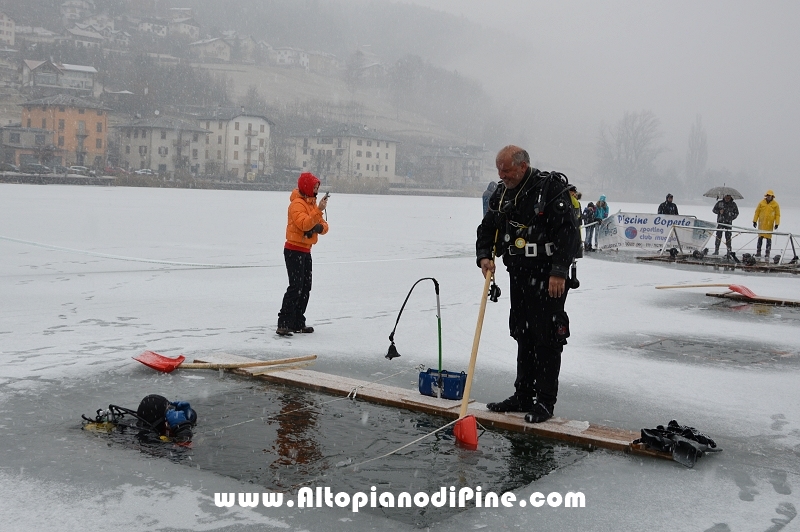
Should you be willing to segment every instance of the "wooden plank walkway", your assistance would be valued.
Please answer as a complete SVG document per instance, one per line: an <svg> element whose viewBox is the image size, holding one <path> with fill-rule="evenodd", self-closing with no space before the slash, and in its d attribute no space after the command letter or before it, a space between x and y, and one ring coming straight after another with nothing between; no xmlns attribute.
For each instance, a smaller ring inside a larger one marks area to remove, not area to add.
<svg viewBox="0 0 800 532"><path fill-rule="evenodd" d="M256 378L274 383L304 388L339 396L346 396L355 394L357 398L374 403L437 415L452 419L458 419L461 402L425 396L416 391L298 368L294 366L286 367L272 366L268 368L245 368L232 370L235 374ZM532 424L524 422L524 413L497 413L489 411L484 404L470 400L468 414L474 415L479 423L488 428L499 428L581 445L670 459L672 455L650 451L631 443L639 436L638 432L602 426L583 421L570 420L556 417L542 423ZM203 356L193 362L228 363L251 362L255 359L224 353L216 353Z"/></svg>
<svg viewBox="0 0 800 532"><path fill-rule="evenodd" d="M800 300L794 300L768 297L764 296L758 296L753 298L745 296L741 294L733 292L728 292L724 293L706 293L707 296L733 300L742 302L767 304L771 305L782 306L800 307Z"/></svg>
<svg viewBox="0 0 800 532"><path fill-rule="evenodd" d="M752 266L745 265L743 262L728 261L720 257L706 257L702 259L696 259L690 255L680 255L674 258L667 254L663 255L647 256L637 256L635 260L647 262L658 262L697 266L713 267L716 270L773 273L788 273L797 275L800 274L800 264L791 264L785 262L779 265L763 262L759 262Z"/></svg>

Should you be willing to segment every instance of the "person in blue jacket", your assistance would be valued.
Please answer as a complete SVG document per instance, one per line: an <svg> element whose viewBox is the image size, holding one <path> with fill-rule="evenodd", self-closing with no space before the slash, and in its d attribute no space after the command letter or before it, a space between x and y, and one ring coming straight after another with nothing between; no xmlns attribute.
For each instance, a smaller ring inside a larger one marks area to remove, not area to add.
<svg viewBox="0 0 800 532"><path fill-rule="evenodd" d="M608 217L609 213L609 207L606 201L606 195L601 195L595 205L594 221L597 222L594 232L595 244L595 249L597 246L597 241L599 238L599 230L600 224L604 219ZM589 242L589 246L591 249L591 242Z"/></svg>

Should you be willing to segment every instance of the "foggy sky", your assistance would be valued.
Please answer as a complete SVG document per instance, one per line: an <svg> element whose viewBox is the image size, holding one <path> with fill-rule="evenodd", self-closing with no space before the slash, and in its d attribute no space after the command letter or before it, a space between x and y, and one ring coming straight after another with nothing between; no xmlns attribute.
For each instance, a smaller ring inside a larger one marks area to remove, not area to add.
<svg viewBox="0 0 800 532"><path fill-rule="evenodd" d="M495 49L487 50L481 56L461 57L448 66L480 79L488 92L506 104L522 102L508 114L525 114L526 132L509 132L509 142L527 142L533 156L552 164L572 166L581 174L593 171L595 141L601 122L614 125L626 111L652 110L660 120L668 152L660 157L660 166L674 164L683 169L691 124L699 113L708 135L708 168L760 174L766 188L800 190L798 183L800 124L800 1L628 1L434 0L409 0L413 3L460 15L495 29Z"/></svg>

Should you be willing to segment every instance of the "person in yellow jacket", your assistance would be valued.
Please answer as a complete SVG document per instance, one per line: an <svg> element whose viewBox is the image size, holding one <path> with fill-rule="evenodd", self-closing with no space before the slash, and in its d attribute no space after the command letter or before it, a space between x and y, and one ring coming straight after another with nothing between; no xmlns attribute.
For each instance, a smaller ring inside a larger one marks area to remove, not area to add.
<svg viewBox="0 0 800 532"><path fill-rule="evenodd" d="M583 249L582 216L582 208L579 200L581 199L582 195L577 189L576 185L570 184L568 188L570 195L572 205L575 212L580 240L577 253L575 259L583 258Z"/></svg>
<svg viewBox="0 0 800 532"><path fill-rule="evenodd" d="M757 242L756 258L761 256L762 242L766 239L765 254L766 259L769 259L771 248L772 231L777 230L780 222L780 208L775 198L773 190L768 190L765 195L764 199L760 201L755 211L753 221L753 227L763 231L768 231L768 233L760 233Z"/></svg>
<svg viewBox="0 0 800 532"><path fill-rule="evenodd" d="M319 234L327 234L329 227L323 216L328 200L328 194L317 203L316 197L319 189L320 180L311 173L305 172L299 176L297 188L291 193L286 232L286 242L284 246L284 256L289 282L278 317L278 325L276 333L281 336L291 336L295 333L314 333L313 327L307 326L305 314L310 295L312 283L312 269L311 246L317 243Z"/></svg>

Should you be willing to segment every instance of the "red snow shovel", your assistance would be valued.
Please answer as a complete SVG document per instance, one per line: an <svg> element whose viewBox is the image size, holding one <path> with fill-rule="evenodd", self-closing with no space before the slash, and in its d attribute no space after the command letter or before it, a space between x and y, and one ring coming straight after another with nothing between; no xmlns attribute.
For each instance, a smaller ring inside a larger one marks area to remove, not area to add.
<svg viewBox="0 0 800 532"><path fill-rule="evenodd" d="M170 358L151 351L145 351L134 359L151 368L162 372L169 373L177 368L188 369L232 369L265 366L291 363L307 361L317 359L316 355L265 361L258 361L234 363L183 363L185 358L182 354L175 358Z"/></svg>
<svg viewBox="0 0 800 532"><path fill-rule="evenodd" d="M758 297L753 291L743 285L719 283L713 283L709 284L692 284L678 285L656 286L656 289L688 288L691 287L726 287L730 290L738 293L750 298L754 298Z"/></svg>
<svg viewBox="0 0 800 532"><path fill-rule="evenodd" d="M477 423L474 415L466 415L468 406L471 388L471 384L475 368L477 355L488 296L490 283L493 275L491 271L487 271L478 317L469 366L467 372L467 377L458 420L455 425L453 431L457 443L470 450L477 450L478 444Z"/></svg>

